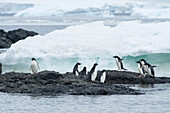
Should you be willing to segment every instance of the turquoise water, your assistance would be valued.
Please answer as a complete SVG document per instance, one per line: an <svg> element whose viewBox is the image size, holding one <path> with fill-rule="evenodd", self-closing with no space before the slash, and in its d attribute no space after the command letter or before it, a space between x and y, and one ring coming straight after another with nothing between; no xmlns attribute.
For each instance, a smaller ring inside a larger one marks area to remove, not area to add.
<svg viewBox="0 0 170 113"><path fill-rule="evenodd" d="M124 63L128 64L127 66L132 70L133 70L137 71L135 62L143 58L144 59L152 65L156 65L157 67L155 69L157 75L160 76L170 76L170 53L157 53L153 54L149 54L138 56L132 57L134 56L127 56L122 58L126 59L124 61Z"/></svg>
<svg viewBox="0 0 170 113"><path fill-rule="evenodd" d="M115 61L116 60L111 57L113 56L101 55L103 56L98 55L100 56L92 56L68 57L48 57L44 59L41 59L37 58L37 60L39 63L40 69L41 71L46 70L54 70L63 73L72 71L73 66L78 62L82 62L82 66L80 66L80 70L81 69L85 66L87 66L88 71L92 66L94 62L97 62L99 64L98 69L100 70L104 69L117 70L117 66ZM152 65L156 65L157 67L155 68L156 76L170 76L170 53L154 53L156 54L151 54L136 56L126 56L122 57L124 60L124 67L128 69L128 71L131 71L138 72L138 70L136 62L137 61L143 58L144 59ZM19 59L21 60L23 60L18 63L11 65L12 64L8 65L8 64L3 65L3 73L12 71L21 72L30 72L30 68L31 62L30 58Z"/></svg>

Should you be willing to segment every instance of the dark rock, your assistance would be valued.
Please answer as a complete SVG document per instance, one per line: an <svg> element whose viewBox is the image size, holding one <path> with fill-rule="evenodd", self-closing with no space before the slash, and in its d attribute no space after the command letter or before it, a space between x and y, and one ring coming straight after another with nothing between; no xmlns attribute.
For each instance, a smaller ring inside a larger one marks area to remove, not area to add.
<svg viewBox="0 0 170 113"><path fill-rule="evenodd" d="M121 71L113 71L107 70L107 72L106 83L102 84L98 82L93 82L89 81L88 77L78 77L71 73L60 74L60 73L52 71L46 71L40 72L36 74L24 73L18 73L12 72L0 75L0 91L2 92L15 93L27 93L35 95L48 95L53 96L62 94L73 95L104 95L121 94L128 95L126 94L132 95L143 94L139 91L133 89L126 86L125 85L126 84L145 84L170 83L170 78L166 77L159 77L151 78L153 77L141 78L139 77L139 73ZM125 84L122 85L117 85L115 84ZM98 74L100 74L100 71L98 71Z"/></svg>
<svg viewBox="0 0 170 113"><path fill-rule="evenodd" d="M71 73L61 74L57 72L51 71L45 71L32 75L34 74L26 73L18 73L12 72L0 75L0 91L2 92L15 93L27 93L37 95L57 95L61 94L76 95L103 95L122 94L142 94L142 93L136 90L134 90L125 86L120 86L112 84L101 84L97 82L91 82L86 79L88 78L78 77L76 76Z"/></svg>
<svg viewBox="0 0 170 113"><path fill-rule="evenodd" d="M133 72L119 71L113 71L107 70L107 74L106 83L117 84L157 84L166 83L170 83L170 78L166 77L150 77L148 76L145 78L138 77L141 75L138 73Z"/></svg>
<svg viewBox="0 0 170 113"><path fill-rule="evenodd" d="M7 32L8 36L9 39L14 43L20 40L27 38L29 36L34 36L39 34L32 31L27 31L22 29L18 29L16 30L15 30Z"/></svg>
<svg viewBox="0 0 170 113"><path fill-rule="evenodd" d="M3 30L0 29L0 48L9 48L11 46L12 42L11 40L7 38L7 33Z"/></svg>
<svg viewBox="0 0 170 113"><path fill-rule="evenodd" d="M29 36L34 36L39 34L32 31L27 31L22 29L12 30L14 31L5 32L4 30L0 29L0 48L8 48L12 45L11 44L15 43L20 40L27 38Z"/></svg>

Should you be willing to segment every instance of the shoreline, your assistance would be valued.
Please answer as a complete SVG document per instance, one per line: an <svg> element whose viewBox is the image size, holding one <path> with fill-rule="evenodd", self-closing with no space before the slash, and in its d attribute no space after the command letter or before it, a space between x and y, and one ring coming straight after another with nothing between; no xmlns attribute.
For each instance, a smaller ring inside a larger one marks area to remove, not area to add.
<svg viewBox="0 0 170 113"><path fill-rule="evenodd" d="M16 93L34 95L47 95L51 96L67 94L65 95L138 95L145 94L139 90L137 90L130 88L123 84L159 84L170 83L170 78L168 77L143 78L139 78L139 73L122 71L108 70L107 71L106 83L102 83L104 84L97 82L98 78L96 78L96 82L91 82L88 78L88 76L82 77L78 77L68 72L64 74L60 74L59 72L51 71L43 71L33 75L34 74L28 73L19 73L11 72L3 74L0 75L0 92L12 93ZM100 71L98 71L98 74L100 74Z"/></svg>

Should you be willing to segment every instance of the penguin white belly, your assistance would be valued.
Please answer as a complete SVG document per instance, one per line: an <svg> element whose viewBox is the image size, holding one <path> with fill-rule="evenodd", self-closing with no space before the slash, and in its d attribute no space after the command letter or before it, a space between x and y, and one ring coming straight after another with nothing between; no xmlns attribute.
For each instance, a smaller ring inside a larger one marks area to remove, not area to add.
<svg viewBox="0 0 170 113"><path fill-rule="evenodd" d="M118 67L118 70L121 70L121 65L119 61L118 62L118 58L116 58L116 63Z"/></svg>
<svg viewBox="0 0 170 113"><path fill-rule="evenodd" d="M150 67L149 69L148 67L148 73L151 77L152 76L151 71Z"/></svg>
<svg viewBox="0 0 170 113"><path fill-rule="evenodd" d="M104 83L106 78L106 72L105 72L101 75L100 82L103 83Z"/></svg>
<svg viewBox="0 0 170 113"><path fill-rule="evenodd" d="M32 61L31 68L31 70L33 73L34 74L38 72L38 66L36 62L34 61Z"/></svg>
<svg viewBox="0 0 170 113"><path fill-rule="evenodd" d="M91 76L91 81L95 81L95 80L97 76L97 66Z"/></svg>
<svg viewBox="0 0 170 113"><path fill-rule="evenodd" d="M141 68L140 64L138 64L138 69L141 75L142 73L143 75L142 66Z"/></svg>
<svg viewBox="0 0 170 113"><path fill-rule="evenodd" d="M79 75L77 71L75 73L77 77Z"/></svg>
<svg viewBox="0 0 170 113"><path fill-rule="evenodd" d="M144 72L148 73L148 69L146 65L144 65L145 63L143 61L141 62L144 70Z"/></svg>

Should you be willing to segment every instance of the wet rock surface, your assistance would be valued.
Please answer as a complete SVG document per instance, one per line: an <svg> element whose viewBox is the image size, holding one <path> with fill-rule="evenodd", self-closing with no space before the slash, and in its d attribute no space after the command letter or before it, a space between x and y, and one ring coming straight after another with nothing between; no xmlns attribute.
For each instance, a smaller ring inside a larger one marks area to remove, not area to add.
<svg viewBox="0 0 170 113"><path fill-rule="evenodd" d="M135 90L124 85L119 85L122 84L145 84L164 83L170 83L170 78L163 77L149 78L139 78L139 74L138 73L130 72L108 71L107 70L107 74L106 83L102 84L96 81L97 82L91 82L88 77L89 76L81 77L83 76L78 77L74 75L71 73L61 74L57 72L51 71L43 71L36 74L35 75L28 73L18 73L12 72L0 75L0 91L2 92L15 93L26 93L36 95L48 95L53 96L62 94L73 95L110 95L114 94L133 95L144 94L138 90ZM100 74L100 72L97 73Z"/></svg>
<svg viewBox="0 0 170 113"><path fill-rule="evenodd" d="M112 71L108 70L107 73L108 77L107 75L106 83L117 84L159 84L166 83L170 83L170 78L168 77L156 77L146 76L145 78L141 77L139 77L140 75L139 73L124 71Z"/></svg>
<svg viewBox="0 0 170 113"><path fill-rule="evenodd" d="M38 33L31 31L29 31L21 29L14 30L6 32L4 30L0 29L0 48L8 48L14 43L15 43L20 40L27 38L29 36L33 36L38 35Z"/></svg>

